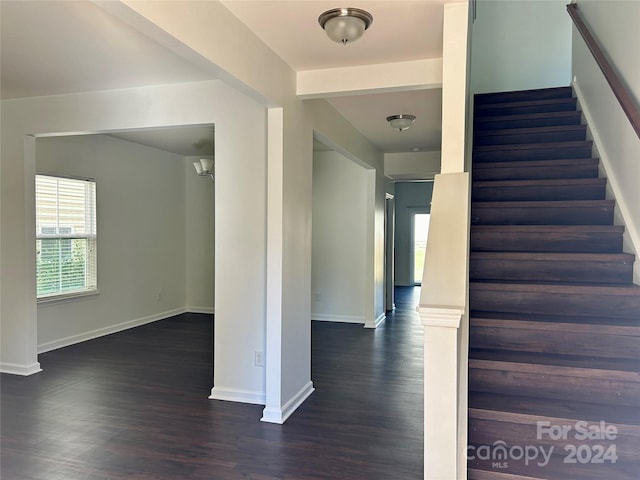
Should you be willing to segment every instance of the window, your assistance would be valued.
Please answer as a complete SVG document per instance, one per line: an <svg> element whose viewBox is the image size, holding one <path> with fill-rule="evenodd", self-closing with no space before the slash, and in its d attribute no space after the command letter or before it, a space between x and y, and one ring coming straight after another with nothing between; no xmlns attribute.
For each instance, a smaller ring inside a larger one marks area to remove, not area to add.
<svg viewBox="0 0 640 480"><path fill-rule="evenodd" d="M96 241L96 185L94 181L41 175L36 175L36 264L37 298L41 299L82 294L97 292Z"/></svg>

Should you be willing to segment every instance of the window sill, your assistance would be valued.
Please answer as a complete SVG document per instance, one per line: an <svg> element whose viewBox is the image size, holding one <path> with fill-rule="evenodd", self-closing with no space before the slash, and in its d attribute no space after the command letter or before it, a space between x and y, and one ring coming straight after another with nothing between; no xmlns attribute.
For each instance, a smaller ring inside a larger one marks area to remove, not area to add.
<svg viewBox="0 0 640 480"><path fill-rule="evenodd" d="M91 299L96 297L101 293L97 290L93 290L91 291L79 292L46 297L41 298L37 299L38 306L47 306L54 305L71 302L79 300L87 299Z"/></svg>

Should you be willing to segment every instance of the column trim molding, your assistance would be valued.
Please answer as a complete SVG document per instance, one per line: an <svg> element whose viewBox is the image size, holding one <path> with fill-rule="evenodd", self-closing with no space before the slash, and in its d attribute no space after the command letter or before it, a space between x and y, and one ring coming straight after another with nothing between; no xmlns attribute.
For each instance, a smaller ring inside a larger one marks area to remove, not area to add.
<svg viewBox="0 0 640 480"><path fill-rule="evenodd" d="M420 316L422 325L426 327L445 327L458 329L465 311L464 307L428 306L418 306L416 309Z"/></svg>

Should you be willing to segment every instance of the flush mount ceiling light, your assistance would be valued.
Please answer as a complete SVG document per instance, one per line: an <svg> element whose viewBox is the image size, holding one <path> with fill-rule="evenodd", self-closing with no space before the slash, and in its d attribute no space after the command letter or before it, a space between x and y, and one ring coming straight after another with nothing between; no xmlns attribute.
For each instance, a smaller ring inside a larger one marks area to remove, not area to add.
<svg viewBox="0 0 640 480"><path fill-rule="evenodd" d="M198 161L192 163L198 175L203 176L210 176L213 181L214 179L213 169L214 165L214 160L212 159L203 158Z"/></svg>
<svg viewBox="0 0 640 480"><path fill-rule="evenodd" d="M404 114L400 114L396 115L393 115L386 118L392 128L401 131L408 129L412 125L416 118L414 115Z"/></svg>
<svg viewBox="0 0 640 480"><path fill-rule="evenodd" d="M354 42L362 36L365 30L369 28L373 20L372 14L364 10L356 8L337 8L326 11L319 16L318 21L320 25L325 31L330 39L338 43L346 44Z"/></svg>

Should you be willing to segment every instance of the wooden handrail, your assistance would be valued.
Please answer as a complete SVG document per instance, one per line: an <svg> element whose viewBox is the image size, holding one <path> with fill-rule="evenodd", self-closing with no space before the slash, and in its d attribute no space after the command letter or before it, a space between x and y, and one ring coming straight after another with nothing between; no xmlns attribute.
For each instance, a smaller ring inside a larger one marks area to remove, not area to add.
<svg viewBox="0 0 640 480"><path fill-rule="evenodd" d="M578 10L576 3L567 4L567 10L574 23L603 73L613 92L630 122L638 137L640 138L640 111L634 102L631 96L612 67L598 43L591 33Z"/></svg>

